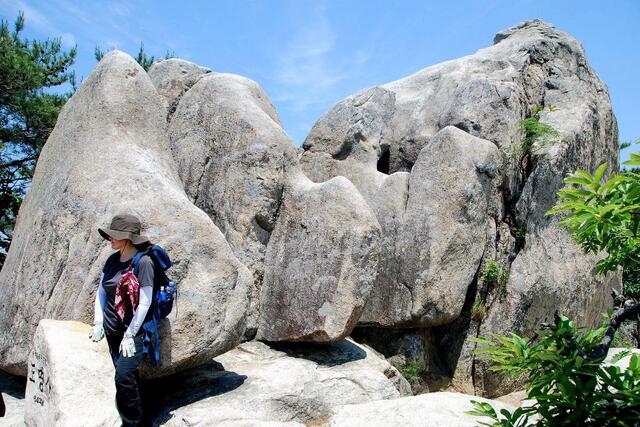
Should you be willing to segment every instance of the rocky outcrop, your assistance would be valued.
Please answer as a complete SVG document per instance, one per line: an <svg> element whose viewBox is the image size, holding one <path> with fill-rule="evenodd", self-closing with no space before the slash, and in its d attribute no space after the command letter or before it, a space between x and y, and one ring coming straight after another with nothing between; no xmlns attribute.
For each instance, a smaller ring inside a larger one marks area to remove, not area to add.
<svg viewBox="0 0 640 427"><path fill-rule="evenodd" d="M489 403L499 411L503 409L514 410L516 409L505 403L485 399L470 395L445 392L437 392L391 400L365 403L361 404L348 404L339 409L335 415L331 417L327 425L331 427L353 427L366 425L372 427L400 426L415 427L466 426L477 426L483 423L492 422L490 418L473 416L465 413L473 409L471 400Z"/></svg>
<svg viewBox="0 0 640 427"><path fill-rule="evenodd" d="M170 119L175 111L181 98L200 78L206 74L211 73L210 69L198 65L191 62L176 58L172 58L154 62L147 72L158 92L165 100L167 104L167 118Z"/></svg>
<svg viewBox="0 0 640 427"><path fill-rule="evenodd" d="M358 345L349 340L343 340L333 344L275 344L271 346L258 342L243 343L237 348L215 359L218 369L208 367L191 371L177 379L168 378L159 381L171 381L175 395L158 396L160 400L171 401L173 406L160 411L156 419L167 420L166 425L217 425L224 422L243 423L247 425L269 422L296 422L308 425L321 425L343 404L371 402L407 396L408 385L394 368L367 348Z"/></svg>
<svg viewBox="0 0 640 427"><path fill-rule="evenodd" d="M385 185L373 203L374 208L381 218L385 235L395 253L386 252L392 259L380 264L381 272L360 322L388 326L433 326L450 322L458 317L461 312L467 290L477 272L486 244L486 229L497 198L497 186L493 181L497 174L500 158L498 149L490 142L470 135L454 127L447 127L434 136L431 143L422 150L410 174L406 187L400 183L400 194L404 193L405 204L396 215L388 215L387 209L397 210L398 203L394 197ZM396 181L401 182L404 178L401 171ZM386 178L392 183L397 174Z"/></svg>
<svg viewBox="0 0 640 427"><path fill-rule="evenodd" d="M353 186L344 180L313 186L299 171L294 146L282 129L276 112L266 95L256 83L243 77L229 74L216 74L202 77L182 98L171 122L169 130L171 145L185 189L196 205L205 211L220 228L239 259L252 271L254 279L252 305L249 311L249 329L253 331L259 326L261 338L271 340L335 340L346 336L355 325L370 291L377 266L378 224Z"/></svg>
<svg viewBox="0 0 640 427"><path fill-rule="evenodd" d="M380 270L370 301L361 319L363 325L403 327L444 325L435 332L435 343L449 350L447 370L480 393L504 393L494 381L484 377L486 368L476 363L472 355L475 344L458 336L511 332L529 334L558 309L585 326L594 326L609 303L607 290L620 285L620 276L597 277L593 269L598 257L584 254L558 224L559 218L544 215L557 201L556 193L563 185L563 177L579 168L593 171L601 162L617 165L617 127L606 88L588 63L581 45L572 37L536 19L497 34L493 45L472 55L426 68L407 78L365 90L342 101L318 121L304 143L301 165L313 180L323 181L339 174L353 181L376 214L382 227L382 241L388 243L381 253ZM449 178L441 177L440 194L412 199L415 188L443 174L453 177L470 169L461 166L456 170L454 159L434 157L425 168L426 157L438 156L441 133L454 127L460 139L476 138L500 151L497 162L482 163L474 159L478 176L495 186L484 209L476 210L475 222L469 223L464 203L446 207L459 191L445 184ZM495 258L507 272L506 288L479 282L484 266ZM413 242L400 238L411 214L400 202L405 195L408 207L414 201L426 216L415 215ZM523 130L523 119L551 126L546 134ZM486 308L477 322L470 318L474 302ZM423 276L409 275L413 269L401 265L405 257ZM446 225L467 223L466 229Z"/></svg>
<svg viewBox="0 0 640 427"><path fill-rule="evenodd" d="M265 93L255 82L240 76L228 74L205 75L183 96L173 117L169 129L172 152L187 193L197 206L204 210L221 230L236 255L252 272L254 279L249 325L255 334L258 313L258 295L264 273L264 255L280 207L284 184L285 167L295 161L294 146L281 127L278 116Z"/></svg>
<svg viewBox="0 0 640 427"><path fill-rule="evenodd" d="M338 177L321 184L312 183L303 173L290 172L288 176L288 182L278 220L267 249L265 275L260 297L261 312L257 338L272 341L335 341L348 335L355 326L371 290L377 268L379 249L379 226L374 216L354 186L346 178Z"/></svg>
<svg viewBox="0 0 640 427"><path fill-rule="evenodd" d="M160 374L198 364L239 344L245 327L251 280L250 273L234 256L222 234L207 215L191 203L184 191L172 157L166 132L166 112L164 104L144 70L129 55L116 51L107 54L62 110L55 128L40 155L32 185L21 207L8 256L0 274L0 366L7 371L22 375L26 374L26 359L38 321L43 318L72 319L92 322L93 303L101 269L111 250L97 232L97 227L107 225L113 215L120 212L131 212L142 218L152 241L165 246L176 262L172 274L179 284L179 314L173 313L162 325L162 369L153 372Z"/></svg>
<svg viewBox="0 0 640 427"><path fill-rule="evenodd" d="M113 378L115 372L106 341L94 343L87 340L91 327L85 323L70 321L57 321L46 319L39 322L34 339L34 345L30 355L25 398L24 419L27 426L121 426L121 420L114 403L115 389Z"/></svg>
<svg viewBox="0 0 640 427"><path fill-rule="evenodd" d="M339 103L316 123L299 154L282 128L276 111L263 90L255 82L240 76L216 73L177 58L155 63L147 75L131 58L118 51L107 55L66 106L41 155L32 186L21 208L8 257L0 276L0 367L24 375L30 341L40 318L91 320L97 277L109 251L95 230L120 211L129 211L143 218L153 241L166 247L176 262L172 275L179 283L180 312L162 323L163 366L158 375L199 364L253 336L272 341L336 341L348 335L359 320L361 327L403 330L419 339L424 356L439 355L441 372L449 372L454 387L474 393L501 394L510 391L473 358L474 336L495 333L529 334L558 309L584 326L593 326L609 303L606 289L621 284L619 275L596 276L593 269L598 256L584 255L554 217L546 217L566 174L580 168L593 171L602 161L617 164L617 129L606 88L589 65L580 44L570 36L541 21L531 21L497 34L494 45L467 57L432 66L406 78L360 92ZM495 259L506 272L504 284L483 280L483 269ZM523 120L548 126L544 132L522 129ZM438 363L426 359L421 365L428 369Z"/></svg>
<svg viewBox="0 0 640 427"><path fill-rule="evenodd" d="M326 420L343 404L352 404L389 399L410 395L409 385L396 369L370 349L348 340L328 344L282 343L269 345L255 341L247 342L203 365L162 378L154 379L144 383L145 413L159 425L286 425L301 425ZM27 425L120 425L120 420L115 407L114 368L105 342L93 343L87 337L91 326L77 322L46 320L40 322L35 338L24 404L24 414Z"/></svg>

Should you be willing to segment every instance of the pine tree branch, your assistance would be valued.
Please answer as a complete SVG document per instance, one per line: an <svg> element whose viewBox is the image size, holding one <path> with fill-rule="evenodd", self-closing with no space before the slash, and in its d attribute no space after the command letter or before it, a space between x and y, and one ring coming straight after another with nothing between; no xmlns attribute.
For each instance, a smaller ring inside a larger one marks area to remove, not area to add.
<svg viewBox="0 0 640 427"><path fill-rule="evenodd" d="M26 162L33 161L38 159L38 155L15 160L4 164L0 164L0 168L6 168L11 167L20 166Z"/></svg>

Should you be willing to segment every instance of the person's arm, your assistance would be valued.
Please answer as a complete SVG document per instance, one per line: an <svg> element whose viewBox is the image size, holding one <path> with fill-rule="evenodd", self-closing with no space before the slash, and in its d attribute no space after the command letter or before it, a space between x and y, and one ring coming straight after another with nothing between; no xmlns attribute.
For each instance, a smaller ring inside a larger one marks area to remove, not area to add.
<svg viewBox="0 0 640 427"><path fill-rule="evenodd" d="M104 309L106 305L106 300L107 296L102 284L104 276L104 271L100 277L98 290L96 294L95 302L94 307L94 325L98 323L103 323L103 315Z"/></svg>
<svg viewBox="0 0 640 427"><path fill-rule="evenodd" d="M134 314L130 324L127 330L131 336L135 336L138 331L142 325L149 309L151 305L153 288L152 286L145 286L140 288L139 301L138 306Z"/></svg>
<svg viewBox="0 0 640 427"><path fill-rule="evenodd" d="M106 304L106 293L102 285L103 280L104 276L104 271L100 277L99 285L95 300L94 307L94 324L90 332L89 337L95 342L97 342L104 338L103 316L104 308Z"/></svg>
<svg viewBox="0 0 640 427"><path fill-rule="evenodd" d="M130 332L131 336L135 336L144 322L145 318L152 303L154 278L154 267L153 262L149 256L143 256L138 267L139 293L139 302L127 331Z"/></svg>

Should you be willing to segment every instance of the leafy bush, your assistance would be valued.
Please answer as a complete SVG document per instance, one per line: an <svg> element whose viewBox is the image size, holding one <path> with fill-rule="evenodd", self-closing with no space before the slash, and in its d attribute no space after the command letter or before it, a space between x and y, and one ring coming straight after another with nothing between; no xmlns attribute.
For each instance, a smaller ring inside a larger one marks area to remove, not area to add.
<svg viewBox="0 0 640 427"><path fill-rule="evenodd" d="M481 276L481 280L485 283L495 283L500 277L502 273L502 269L496 260L492 258L485 266L483 272Z"/></svg>
<svg viewBox="0 0 640 427"><path fill-rule="evenodd" d="M538 116L533 116L524 119L520 122L520 126L525 136L522 145L522 150L527 154L531 152L535 143L538 142L540 147L552 144L560 137L559 132L550 125L540 122Z"/></svg>
<svg viewBox="0 0 640 427"><path fill-rule="evenodd" d="M512 334L508 336L493 335L493 339L479 338L475 339L481 346L476 352L480 358L496 363L489 369L516 377L524 376L527 390L527 398L535 402L513 411L503 410L498 414L488 403L473 402L475 409L469 414L489 417L494 420L493 426L523 426L532 423L543 426L635 426L640 418L640 357L636 354L632 355L629 368L623 372L618 367L602 365L606 352L602 353L602 342L608 330L607 326L585 333L580 333L569 319L557 315L554 323L539 331L537 339L531 340ZM624 357L627 353L621 353L616 360Z"/></svg>
<svg viewBox="0 0 640 427"><path fill-rule="evenodd" d="M638 234L640 222L640 175L633 173L613 174L607 182L601 183L608 164L604 162L593 175L583 170L578 170L565 179L565 183L579 185L579 187L566 186L557 193L562 201L549 211L547 215L571 213L560 223L568 228L574 238L586 252L597 253L604 250L608 255L597 263L597 271L602 274L617 270L620 265L627 271L640 269L640 238ZM635 155L640 165L640 156L632 154L632 160L624 164L631 164Z"/></svg>

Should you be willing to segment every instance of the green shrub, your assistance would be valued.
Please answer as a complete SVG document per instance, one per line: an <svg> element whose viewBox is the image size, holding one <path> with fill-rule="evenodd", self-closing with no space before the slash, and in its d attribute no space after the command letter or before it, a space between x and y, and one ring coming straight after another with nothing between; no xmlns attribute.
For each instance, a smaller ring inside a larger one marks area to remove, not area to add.
<svg viewBox="0 0 640 427"><path fill-rule="evenodd" d="M520 127L524 134L524 138L522 144L522 151L526 154L532 153L534 143L538 142L540 148L554 143L560 138L560 133L550 125L540 122L538 116L533 116L526 118L520 122Z"/></svg>
<svg viewBox="0 0 640 427"><path fill-rule="evenodd" d="M408 361L405 365L394 365L398 371L402 374L405 379L410 382L416 381L420 379L420 371L421 373L420 363L415 359Z"/></svg>
<svg viewBox="0 0 640 427"><path fill-rule="evenodd" d="M537 142L538 150L544 147L555 143L563 139L558 131L550 125L540 122L539 113L544 110L544 106L533 107L531 115L520 121L519 126L524 136L521 144L513 144L504 150L508 161L511 162L515 160L520 161L525 157L535 152L534 146ZM557 107L551 106L547 109L551 112L557 111Z"/></svg>
<svg viewBox="0 0 640 427"><path fill-rule="evenodd" d="M475 339L481 346L476 352L479 358L495 363L490 370L514 377L524 377L527 391L527 399L534 402L514 411L502 410L499 414L488 404L473 401L474 409L469 414L489 417L494 420L493 426L528 426L533 415L540 417L534 425L547 426L635 426L640 418L640 356L632 355L629 368L623 372L617 366L603 366L604 357L602 343L608 328L604 327L582 334L566 317L556 316L555 322L538 332L538 338L534 341L511 334L507 336L493 335L493 339L479 338ZM627 355L621 352L616 360Z"/></svg>
<svg viewBox="0 0 640 427"><path fill-rule="evenodd" d="M500 277L502 274L502 269L496 260L494 259L487 262L481 275L481 279L484 283L493 284L500 279Z"/></svg>
<svg viewBox="0 0 640 427"><path fill-rule="evenodd" d="M506 289L506 284L508 280L508 271L500 266L496 259L492 259L486 263L481 276L481 281L486 284L491 285L501 293L503 293Z"/></svg>

